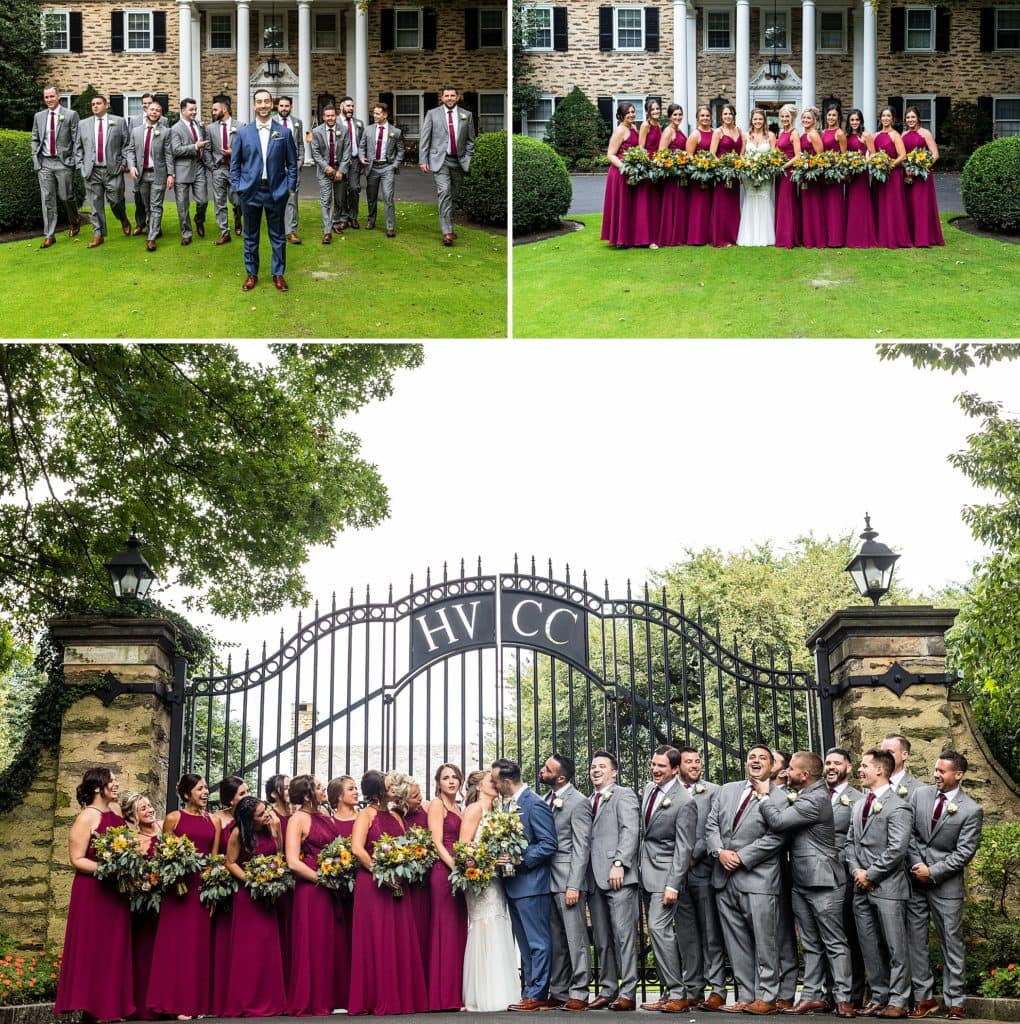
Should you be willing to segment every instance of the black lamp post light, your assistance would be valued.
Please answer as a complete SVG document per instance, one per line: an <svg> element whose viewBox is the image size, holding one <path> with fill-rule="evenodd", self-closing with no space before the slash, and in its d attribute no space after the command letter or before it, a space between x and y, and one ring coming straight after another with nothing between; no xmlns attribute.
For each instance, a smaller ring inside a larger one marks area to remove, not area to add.
<svg viewBox="0 0 1020 1024"><path fill-rule="evenodd" d="M870 516L866 514L865 518L866 528L859 536L863 542L859 551L849 562L845 571L849 572L859 593L863 596L871 599L874 606L878 606L880 600L890 589L895 563L900 556L896 554L886 545L876 541L877 531L873 530L870 523Z"/></svg>
<svg viewBox="0 0 1020 1024"><path fill-rule="evenodd" d="M130 537L126 540L124 549L113 556L105 565L110 577L115 596L121 602L144 599L156 575L140 550L141 544L137 534L137 525L133 525Z"/></svg>
<svg viewBox="0 0 1020 1024"><path fill-rule="evenodd" d="M271 23L264 29L263 40L264 48L271 51L266 66L266 74L273 79L281 75L280 63L275 51L282 45L282 29L277 26L276 22L275 3L271 10Z"/></svg>
<svg viewBox="0 0 1020 1024"><path fill-rule="evenodd" d="M778 55L778 9L777 0L774 0L773 9L773 19L771 29L766 31L766 45L771 35L772 54L768 61L767 78L777 83L786 77L786 73L782 69L782 62Z"/></svg>

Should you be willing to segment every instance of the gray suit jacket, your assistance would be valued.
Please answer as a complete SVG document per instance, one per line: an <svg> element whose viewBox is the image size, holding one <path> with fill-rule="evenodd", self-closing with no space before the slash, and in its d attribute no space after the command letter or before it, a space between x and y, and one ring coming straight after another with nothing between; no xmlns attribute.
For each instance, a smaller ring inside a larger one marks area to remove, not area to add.
<svg viewBox="0 0 1020 1024"><path fill-rule="evenodd" d="M404 150L402 133L400 129L389 123L386 141L383 149L382 158L397 174L404 158ZM371 165L375 158L377 126L373 124L367 127L362 134L360 148L360 156L361 160Z"/></svg>
<svg viewBox="0 0 1020 1024"><path fill-rule="evenodd" d="M698 817L696 804L680 781L675 781L667 793L658 796L640 845L639 870L642 887L649 893L663 892L667 887L679 892L685 890L688 871L696 842ZM654 784L650 783L645 788L641 802L641 813L643 822Z"/></svg>
<svg viewBox="0 0 1020 1024"><path fill-rule="evenodd" d="M169 139L169 129L165 126L155 125L150 140L150 153L156 178L165 179L169 175L174 174L174 164ZM132 129L131 136L132 145L128 163L129 169L137 169L140 176L143 170L144 151L146 130L146 126L138 126Z"/></svg>
<svg viewBox="0 0 1020 1024"><path fill-rule="evenodd" d="M862 824L866 796L853 806L845 854L846 863L851 873L858 869L865 869L868 879L876 886L873 894L877 898L906 901L910 894L905 862L913 826L913 813L910 805L889 788L873 805L866 826Z"/></svg>
<svg viewBox="0 0 1020 1024"><path fill-rule="evenodd" d="M592 810L588 798L569 783L561 795L562 806L552 806L557 842L557 850L550 864L550 891L555 893L571 888L586 892L592 828Z"/></svg>
<svg viewBox="0 0 1020 1024"><path fill-rule="evenodd" d="M942 814L933 831L931 825L937 794L935 786L918 786L909 798L914 810L914 823L906 862L908 869L921 862L927 866L935 883L934 887L943 897L963 899L964 893L964 868L973 858L980 844L983 816L983 809L962 790L954 801L944 807ZM916 883L921 889L931 889L927 884ZM952 806L957 808L955 812L949 813Z"/></svg>
<svg viewBox="0 0 1020 1024"><path fill-rule="evenodd" d="M329 164L329 128L325 123L321 123L312 130L310 145L311 156L316 168L318 178L326 178L325 169ZM335 160L334 167L346 175L349 171L351 156L351 151L349 134L342 129L339 119L334 128L334 140Z"/></svg>
<svg viewBox="0 0 1020 1024"><path fill-rule="evenodd" d="M706 841L709 852L716 858L712 881L714 888L721 889L730 883L740 892L782 895L782 885L779 855L784 845L782 836L768 829L759 801L752 796L740 819L738 826L734 829L734 820L747 792L747 780L732 782L722 786L713 802L706 824ZM723 849L738 852L743 865L733 872L727 872L718 860L718 855Z"/></svg>
<svg viewBox="0 0 1020 1024"><path fill-rule="evenodd" d="M637 856L640 830L638 798L632 789L617 784L607 788L608 799L604 795L593 818L589 865L590 871L588 881L589 891L595 886L603 890L609 889L608 878L609 872L616 860L620 860L624 868L624 885L634 885L638 883Z"/></svg>
<svg viewBox="0 0 1020 1024"><path fill-rule="evenodd" d="M429 110L425 115L419 139L419 163L427 164L433 173L441 169L447 155L449 140L449 126L446 107L441 105ZM457 122L455 127L458 161L466 174L469 170L474 148L475 132L473 117L470 112L459 105L456 109Z"/></svg>
<svg viewBox="0 0 1020 1024"><path fill-rule="evenodd" d="M798 889L842 887L846 879L845 867L837 855L833 812L826 783L820 780L800 791L792 802L788 799L795 792L791 790L784 791L786 807L778 800L761 801L761 811L770 830L788 836L792 883Z"/></svg>
<svg viewBox="0 0 1020 1024"><path fill-rule="evenodd" d="M705 884L710 882L715 862L708 851L705 834L708 815L713 801L720 787L713 783L701 780L688 791L695 803L697 811L697 823L696 840L692 856L692 865L689 871L689 880Z"/></svg>
<svg viewBox="0 0 1020 1024"><path fill-rule="evenodd" d="M135 115L127 118L128 126L131 131L135 128L141 126L145 126L147 120L144 114L140 115ZM169 126L167 117L163 114L158 121L159 128L165 128Z"/></svg>
<svg viewBox="0 0 1020 1024"><path fill-rule="evenodd" d="M291 129L294 139L298 163L300 164L304 162L305 135L303 123L297 118L289 115L288 120L288 127ZM278 123L282 123L279 113L273 113L273 119Z"/></svg>
<svg viewBox="0 0 1020 1024"><path fill-rule="evenodd" d="M212 163L208 147L198 150L188 123L182 119L173 125L170 131L170 141L175 169L175 179L180 184L194 184L202 168L212 168ZM194 124L199 140L208 139L207 131L196 119Z"/></svg>
<svg viewBox="0 0 1020 1024"><path fill-rule="evenodd" d="M832 806L834 818L835 838L837 852L843 857L847 841L853 806L858 801L862 799L862 792L847 785L839 795Z"/></svg>
<svg viewBox="0 0 1020 1024"><path fill-rule="evenodd" d="M78 113L58 105L56 112L56 156L66 167L73 167L79 120ZM49 108L44 108L34 115L32 130L32 155L33 167L37 172L41 167L41 157L49 155Z"/></svg>
<svg viewBox="0 0 1020 1024"><path fill-rule="evenodd" d="M104 154L107 171L111 175L120 173L129 161L130 138L126 123L122 117L107 113L106 118L108 129L104 136ZM80 121L78 131L75 152L75 161L85 179L91 175L96 163L96 119L94 115Z"/></svg>
<svg viewBox="0 0 1020 1024"><path fill-rule="evenodd" d="M222 165L224 159L222 141L222 125L220 121L216 121L207 126L207 135L210 144L208 150L211 165L215 168ZM232 150L237 131L244 125L236 119L231 119L230 125L228 129L228 145Z"/></svg>

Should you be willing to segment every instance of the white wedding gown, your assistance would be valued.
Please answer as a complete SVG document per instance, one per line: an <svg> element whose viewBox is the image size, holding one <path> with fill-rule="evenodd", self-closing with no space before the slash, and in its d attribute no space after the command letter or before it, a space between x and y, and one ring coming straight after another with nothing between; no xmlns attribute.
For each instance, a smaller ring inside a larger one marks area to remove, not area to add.
<svg viewBox="0 0 1020 1024"><path fill-rule="evenodd" d="M744 192L740 215L740 222L736 245L741 246L775 246L773 194L773 186L771 182L759 187L744 187ZM767 139L755 145L748 142L745 152L768 152L771 147Z"/></svg>
<svg viewBox="0 0 1020 1024"><path fill-rule="evenodd" d="M521 999L521 985L519 971L519 956L513 934L502 883L497 876L479 897L467 891L468 933L464 959L463 984L463 1000L466 1010L478 1012L500 1012Z"/></svg>

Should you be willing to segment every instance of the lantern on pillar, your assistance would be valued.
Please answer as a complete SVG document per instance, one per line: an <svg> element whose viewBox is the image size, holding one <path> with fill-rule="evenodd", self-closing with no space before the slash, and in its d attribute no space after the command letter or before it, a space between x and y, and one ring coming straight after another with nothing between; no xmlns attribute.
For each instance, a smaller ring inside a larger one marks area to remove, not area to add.
<svg viewBox="0 0 1020 1024"><path fill-rule="evenodd" d="M875 540L878 535L871 527L869 515L865 515L866 528L859 537L863 542L859 551L846 567L846 571L850 573L856 587L861 596L869 597L877 608L882 596L886 594L890 588L895 563L900 556L896 554L886 545Z"/></svg>
<svg viewBox="0 0 1020 1024"><path fill-rule="evenodd" d="M266 64L266 74L274 79L281 75L280 63L275 51L282 45L282 29L277 26L275 8L275 2L271 10L271 23L264 29L263 40L264 48L271 51Z"/></svg>
<svg viewBox="0 0 1020 1024"><path fill-rule="evenodd" d="M777 26L778 20L777 0L773 2L773 19L771 31L766 33L766 43L768 39L768 35L771 34L772 54L768 61L768 70L766 76L770 80L778 82L786 77L786 73L782 69L782 62L778 56L778 30Z"/></svg>
<svg viewBox="0 0 1020 1024"><path fill-rule="evenodd" d="M151 567L140 551L141 543L137 535L137 526L133 525L132 530L123 550L114 555L105 565L110 577L114 593L118 601L143 600L147 594L155 575Z"/></svg>

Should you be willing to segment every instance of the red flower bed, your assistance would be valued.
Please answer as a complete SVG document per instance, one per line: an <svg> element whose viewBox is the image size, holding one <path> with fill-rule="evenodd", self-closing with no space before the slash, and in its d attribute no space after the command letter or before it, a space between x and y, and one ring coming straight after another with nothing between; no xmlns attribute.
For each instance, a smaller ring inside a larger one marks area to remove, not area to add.
<svg viewBox="0 0 1020 1024"><path fill-rule="evenodd" d="M45 1002L54 1000L62 955L42 952L26 955L10 954L0 959L0 1006Z"/></svg>

